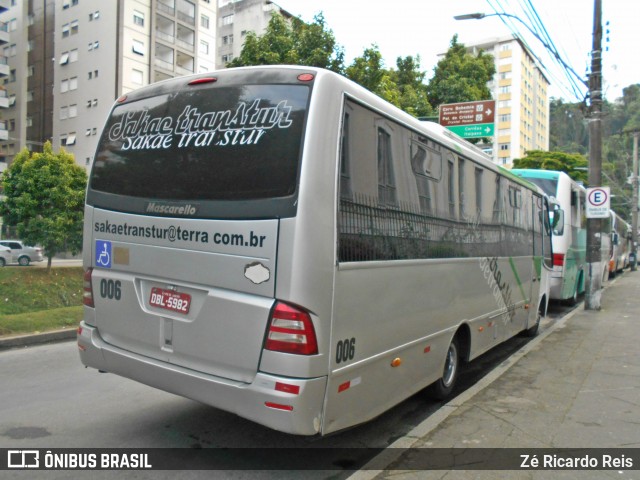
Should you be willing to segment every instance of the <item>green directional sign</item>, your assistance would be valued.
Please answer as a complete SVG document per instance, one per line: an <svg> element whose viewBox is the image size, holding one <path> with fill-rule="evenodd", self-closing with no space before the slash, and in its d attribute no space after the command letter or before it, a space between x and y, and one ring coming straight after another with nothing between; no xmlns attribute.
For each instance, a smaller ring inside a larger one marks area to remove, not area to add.
<svg viewBox="0 0 640 480"><path fill-rule="evenodd" d="M447 126L446 128L455 133L461 137L466 138L472 138L489 137L494 136L495 127L494 123L485 123L483 124L460 125L452 126Z"/></svg>

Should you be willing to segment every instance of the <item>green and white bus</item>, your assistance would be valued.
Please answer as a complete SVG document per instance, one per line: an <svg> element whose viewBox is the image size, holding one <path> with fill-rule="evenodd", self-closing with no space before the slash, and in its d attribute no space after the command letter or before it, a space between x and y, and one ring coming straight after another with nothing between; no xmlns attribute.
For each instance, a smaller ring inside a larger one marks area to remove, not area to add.
<svg viewBox="0 0 640 480"><path fill-rule="evenodd" d="M310 67L273 66L232 69L166 80L127 94L116 101L101 136L88 184L84 228L85 312L77 337L82 363L211 405L281 431L303 435L328 434L371 419L429 385L435 397L451 395L462 365L520 332L535 334L547 307L551 246L548 203L537 187L495 166L481 151L435 124L421 122L339 75Z"/></svg>
<svg viewBox="0 0 640 480"><path fill-rule="evenodd" d="M586 244L586 191L584 187L573 180L565 172L530 169L513 169L512 172L539 186L548 195L550 202L554 205L553 212L554 219L553 240L553 271L551 275L550 294L550 299L566 301L571 304L577 303L579 296L585 292Z"/></svg>

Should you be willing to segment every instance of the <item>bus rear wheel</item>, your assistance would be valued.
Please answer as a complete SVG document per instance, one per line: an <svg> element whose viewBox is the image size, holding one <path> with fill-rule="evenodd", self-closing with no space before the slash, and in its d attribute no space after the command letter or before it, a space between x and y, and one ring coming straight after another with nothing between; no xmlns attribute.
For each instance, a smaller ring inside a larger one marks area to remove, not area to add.
<svg viewBox="0 0 640 480"><path fill-rule="evenodd" d="M442 377L430 386L430 395L437 400L443 400L450 396L456 384L459 374L460 366L461 362L459 342L457 336L453 338L447 352Z"/></svg>

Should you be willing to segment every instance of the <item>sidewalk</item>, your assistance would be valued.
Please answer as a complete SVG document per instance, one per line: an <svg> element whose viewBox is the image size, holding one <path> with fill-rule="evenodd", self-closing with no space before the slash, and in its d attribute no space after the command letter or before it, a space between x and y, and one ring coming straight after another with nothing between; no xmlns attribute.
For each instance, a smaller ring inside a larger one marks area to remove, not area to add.
<svg viewBox="0 0 640 480"><path fill-rule="evenodd" d="M541 334L521 357L508 365L486 382L484 387L454 399L436 414L439 418L428 420L390 447L400 455L387 456L385 471L362 470L353 475L351 479L468 479L503 478L545 478L640 478L639 465L627 471L517 471L418 471L421 453L409 448L640 448L640 272L626 272L602 293L601 311L585 311L583 304Z"/></svg>

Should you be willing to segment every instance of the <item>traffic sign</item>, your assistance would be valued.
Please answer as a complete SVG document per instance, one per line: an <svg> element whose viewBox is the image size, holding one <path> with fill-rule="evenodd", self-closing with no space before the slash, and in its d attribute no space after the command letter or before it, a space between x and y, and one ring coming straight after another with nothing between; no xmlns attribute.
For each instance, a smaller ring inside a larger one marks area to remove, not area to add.
<svg viewBox="0 0 640 480"><path fill-rule="evenodd" d="M474 138L490 136L494 136L495 108L495 100L486 100L482 101L467 102L441 105L439 109L439 123L455 133L465 138Z"/></svg>
<svg viewBox="0 0 640 480"><path fill-rule="evenodd" d="M610 214L610 187L593 187L587 189L586 218L608 218Z"/></svg>
<svg viewBox="0 0 640 480"><path fill-rule="evenodd" d="M464 138L474 138L489 137L494 135L494 130L495 128L493 123L488 124L464 125L446 127L451 131Z"/></svg>

